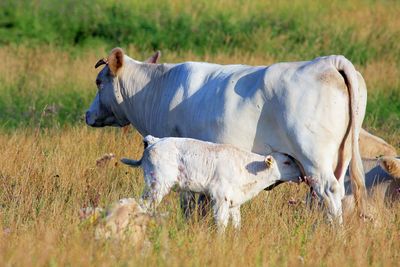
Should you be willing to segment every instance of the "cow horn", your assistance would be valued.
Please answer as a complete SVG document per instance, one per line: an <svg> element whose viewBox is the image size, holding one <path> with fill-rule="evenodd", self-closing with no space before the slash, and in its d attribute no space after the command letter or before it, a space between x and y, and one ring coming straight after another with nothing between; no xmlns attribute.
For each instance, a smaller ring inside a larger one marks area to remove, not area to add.
<svg viewBox="0 0 400 267"><path fill-rule="evenodd" d="M100 66L108 63L108 60L105 58L100 59L95 65L95 68L98 68Z"/></svg>

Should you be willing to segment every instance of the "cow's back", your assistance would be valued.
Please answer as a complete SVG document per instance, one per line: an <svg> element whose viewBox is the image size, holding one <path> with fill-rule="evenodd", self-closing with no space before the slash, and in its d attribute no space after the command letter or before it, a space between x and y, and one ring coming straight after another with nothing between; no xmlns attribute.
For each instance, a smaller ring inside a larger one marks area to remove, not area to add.
<svg viewBox="0 0 400 267"><path fill-rule="evenodd" d="M329 143L329 128L337 126L331 123L337 122L342 139L347 126L342 123L348 120L348 98L342 76L330 66L312 61L310 62L278 63L267 67L255 67L240 65L221 65L189 62L176 65L164 77L161 84L163 92L160 97L160 107L155 110L151 134L158 136L172 136L187 137L220 143L228 143L257 153L264 154L274 151L280 151L293 155L297 153L291 146L294 132L301 128L307 131L318 131L322 129L325 133L318 134L316 138L323 137ZM341 102L335 115L330 111L334 102ZM335 140L334 146L338 146L341 140ZM322 124L321 129L315 128L317 124ZM330 90L335 86L340 90ZM343 84L338 84L341 78Z"/></svg>

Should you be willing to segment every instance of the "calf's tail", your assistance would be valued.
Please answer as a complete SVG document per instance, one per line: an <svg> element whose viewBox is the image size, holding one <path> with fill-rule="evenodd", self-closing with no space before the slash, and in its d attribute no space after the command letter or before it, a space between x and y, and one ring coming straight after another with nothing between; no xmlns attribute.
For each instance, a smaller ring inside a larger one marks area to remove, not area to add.
<svg viewBox="0 0 400 267"><path fill-rule="evenodd" d="M131 159L126 158L122 158L121 161L123 163L129 166L134 167L140 167L142 162L142 159L138 160L138 161Z"/></svg>
<svg viewBox="0 0 400 267"><path fill-rule="evenodd" d="M154 137L150 135L147 135L143 140L144 150L145 150L150 146L154 144L160 140L159 138ZM121 161L123 163L129 166L134 167L141 167L143 156L142 159L138 160L139 161L135 160L126 158L122 158Z"/></svg>

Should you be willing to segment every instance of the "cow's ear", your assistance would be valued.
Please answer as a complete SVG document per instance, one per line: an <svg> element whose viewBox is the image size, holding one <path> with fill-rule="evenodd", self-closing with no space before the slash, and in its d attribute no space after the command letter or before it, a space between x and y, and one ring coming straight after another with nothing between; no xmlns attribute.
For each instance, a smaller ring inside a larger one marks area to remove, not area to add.
<svg viewBox="0 0 400 267"><path fill-rule="evenodd" d="M266 159L264 160L267 167L267 168L271 168L273 166L274 162L274 160L272 156L270 155L268 155L264 158Z"/></svg>
<svg viewBox="0 0 400 267"><path fill-rule="evenodd" d="M108 65L111 72L114 76L117 76L119 71L120 71L123 66L124 62L124 53L122 49L117 47L112 50L108 58Z"/></svg>
<svg viewBox="0 0 400 267"><path fill-rule="evenodd" d="M394 178L396 179L400 179L400 159L398 159L394 157L388 157L382 157L379 161L380 166L390 175Z"/></svg>
<svg viewBox="0 0 400 267"><path fill-rule="evenodd" d="M161 52L160 51L156 51L154 55L153 55L144 62L146 63L150 63L154 64L157 63L157 62L161 55Z"/></svg>

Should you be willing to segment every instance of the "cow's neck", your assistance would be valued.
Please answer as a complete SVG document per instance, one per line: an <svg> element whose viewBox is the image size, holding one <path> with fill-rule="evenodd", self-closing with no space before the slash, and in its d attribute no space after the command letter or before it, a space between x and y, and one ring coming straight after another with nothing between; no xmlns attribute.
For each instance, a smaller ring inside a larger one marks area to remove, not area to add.
<svg viewBox="0 0 400 267"><path fill-rule="evenodd" d="M120 78L120 89L123 100L123 105L124 112L131 123L142 135L155 134L153 128L157 124L156 120L159 118L153 118L155 113L154 111L159 107L159 101L162 97L162 81L161 83L162 76L174 65L160 64L149 64L132 61L128 63L124 70L123 74ZM160 117L163 114L159 114Z"/></svg>

